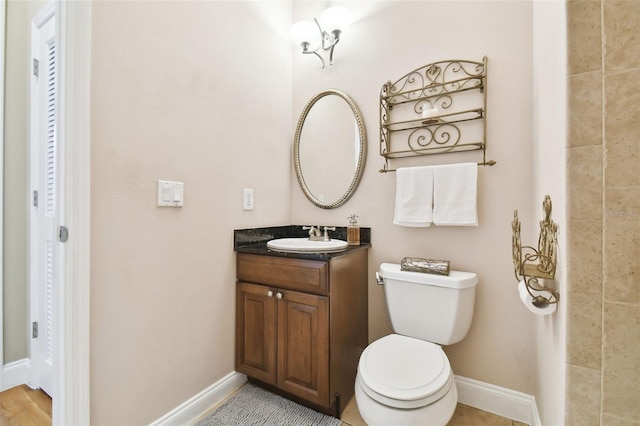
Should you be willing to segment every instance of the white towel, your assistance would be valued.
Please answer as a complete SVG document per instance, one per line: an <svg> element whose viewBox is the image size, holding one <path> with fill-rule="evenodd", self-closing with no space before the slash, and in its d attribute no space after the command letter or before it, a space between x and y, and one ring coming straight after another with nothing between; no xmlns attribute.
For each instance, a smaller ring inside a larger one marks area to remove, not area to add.
<svg viewBox="0 0 640 426"><path fill-rule="evenodd" d="M400 168L396 170L396 196L395 205L394 224L411 227L429 227L433 219L433 168L429 166L420 167Z"/></svg>
<svg viewBox="0 0 640 426"><path fill-rule="evenodd" d="M460 226L477 226L477 163L462 163L438 166L434 166L434 201L433 222L437 225Z"/></svg>

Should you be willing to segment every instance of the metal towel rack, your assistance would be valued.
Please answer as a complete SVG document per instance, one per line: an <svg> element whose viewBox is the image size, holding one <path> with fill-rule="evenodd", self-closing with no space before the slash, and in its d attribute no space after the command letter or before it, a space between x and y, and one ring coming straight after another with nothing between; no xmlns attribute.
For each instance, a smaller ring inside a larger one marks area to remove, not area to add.
<svg viewBox="0 0 640 426"><path fill-rule="evenodd" d="M481 62L462 60L447 60L432 63L411 71L392 84L390 80L382 86L380 97L380 155L385 158L385 164L379 172L383 173L396 171L389 167L389 160L410 157L481 150L483 157L479 165L492 166L497 163L492 160L486 160L486 98L487 56Z"/></svg>
<svg viewBox="0 0 640 426"><path fill-rule="evenodd" d="M385 161L383 168L379 170L380 173L395 172L398 170L396 169L389 169L388 166L388 161ZM480 166L492 166L496 164L496 162L492 160L489 161L481 162L476 163Z"/></svg>

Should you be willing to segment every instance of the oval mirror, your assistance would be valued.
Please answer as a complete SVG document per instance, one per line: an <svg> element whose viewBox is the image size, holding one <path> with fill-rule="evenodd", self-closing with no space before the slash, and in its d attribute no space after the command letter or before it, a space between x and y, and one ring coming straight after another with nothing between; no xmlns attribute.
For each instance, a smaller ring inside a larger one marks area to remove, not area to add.
<svg viewBox="0 0 640 426"><path fill-rule="evenodd" d="M336 89L327 89L314 96L306 105L299 118L294 139L293 153L295 169L298 181L306 197L315 205L326 209L338 207L348 200L355 190L362 176L366 157L366 134L361 114L353 100L346 94Z"/></svg>

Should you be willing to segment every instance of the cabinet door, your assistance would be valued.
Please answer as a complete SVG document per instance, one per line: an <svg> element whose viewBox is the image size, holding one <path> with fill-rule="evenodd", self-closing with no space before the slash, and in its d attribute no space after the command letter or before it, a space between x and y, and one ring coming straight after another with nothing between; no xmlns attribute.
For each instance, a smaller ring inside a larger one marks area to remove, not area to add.
<svg viewBox="0 0 640 426"><path fill-rule="evenodd" d="M278 371L277 386L283 390L323 406L329 406L329 305L327 297L292 291L278 290Z"/></svg>
<svg viewBox="0 0 640 426"><path fill-rule="evenodd" d="M239 282L237 286L236 333L236 370L269 384L276 384L276 305L275 290L265 286Z"/></svg>

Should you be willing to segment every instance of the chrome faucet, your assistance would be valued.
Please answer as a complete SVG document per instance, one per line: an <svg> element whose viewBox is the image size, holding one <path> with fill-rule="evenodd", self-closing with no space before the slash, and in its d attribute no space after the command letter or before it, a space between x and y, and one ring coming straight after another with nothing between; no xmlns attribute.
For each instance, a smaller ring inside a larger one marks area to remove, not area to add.
<svg viewBox="0 0 640 426"><path fill-rule="evenodd" d="M324 228L324 232L323 241L330 241L331 239L328 234L328 232L329 230L334 231L336 230L336 226L332 227L325 226Z"/></svg>
<svg viewBox="0 0 640 426"><path fill-rule="evenodd" d="M305 230L309 230L309 240L314 241L322 241L324 237L323 236L319 228L321 227L309 226L303 226L302 229Z"/></svg>

